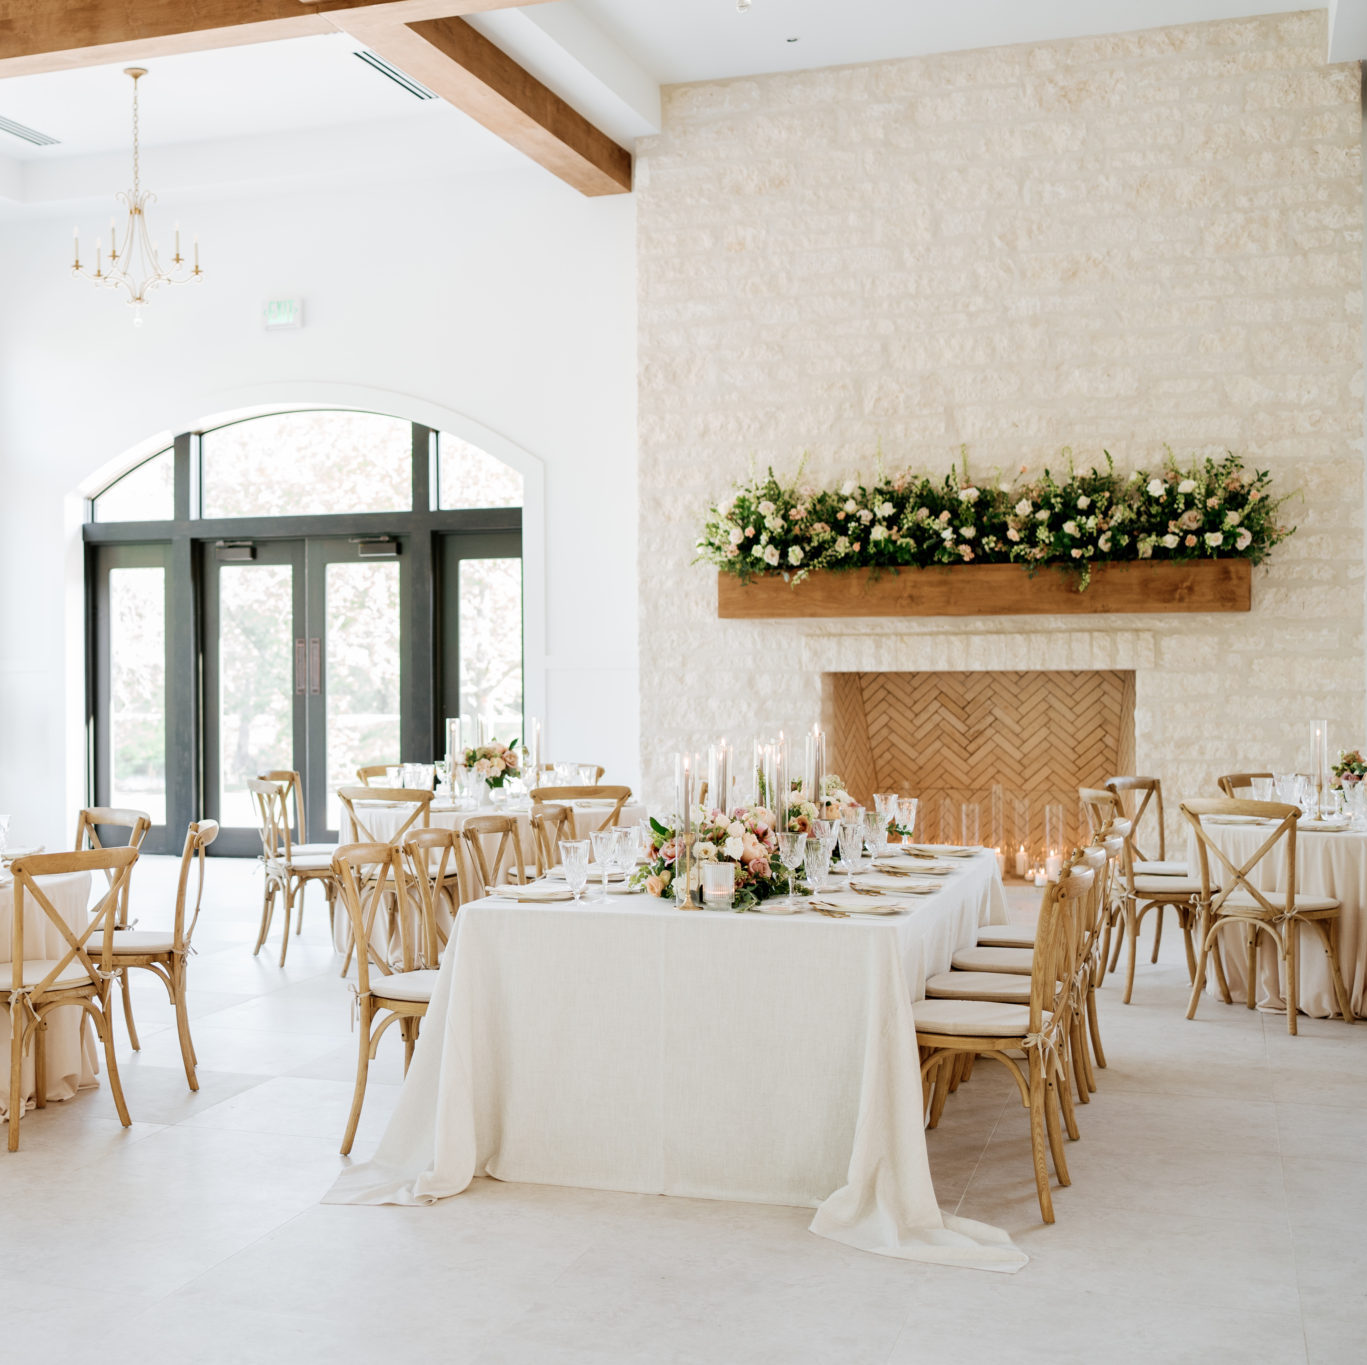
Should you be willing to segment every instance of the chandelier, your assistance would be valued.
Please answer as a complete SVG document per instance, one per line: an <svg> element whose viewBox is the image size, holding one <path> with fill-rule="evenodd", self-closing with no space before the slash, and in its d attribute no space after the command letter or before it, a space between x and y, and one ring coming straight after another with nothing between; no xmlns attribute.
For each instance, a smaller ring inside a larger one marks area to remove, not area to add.
<svg viewBox="0 0 1367 1365"><path fill-rule="evenodd" d="M199 282L203 277L199 264L198 237L193 238L193 264L181 254L179 223L174 224L174 249L167 269L161 265L158 246L151 237L146 211L157 196L140 188L138 80L147 73L145 68L129 67L123 72L133 80L132 119L132 189L116 195L128 215L121 235L115 218L110 219L110 246L106 263L102 239L96 238L94 271L82 267L78 227L75 233L72 273L99 286L123 289L134 311L134 325L142 324L141 311L150 293L160 286Z"/></svg>

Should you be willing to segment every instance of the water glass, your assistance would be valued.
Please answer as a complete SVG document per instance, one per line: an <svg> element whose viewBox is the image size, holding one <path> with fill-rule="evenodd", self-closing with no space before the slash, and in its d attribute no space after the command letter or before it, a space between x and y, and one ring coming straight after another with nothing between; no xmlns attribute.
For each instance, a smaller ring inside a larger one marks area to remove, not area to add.
<svg viewBox="0 0 1367 1365"><path fill-rule="evenodd" d="M876 810L872 812L866 812L864 818L864 837L874 858L882 857L887 851L887 816Z"/></svg>
<svg viewBox="0 0 1367 1365"><path fill-rule="evenodd" d="M1360 831L1367 827L1367 792L1361 782L1345 784L1343 791L1347 810L1352 819L1352 826L1355 831ZM4 817L0 817L0 850L4 845Z"/></svg>
<svg viewBox="0 0 1367 1365"><path fill-rule="evenodd" d="M791 904L794 900L794 881L797 868L802 865L807 838L806 833L781 831L777 835L778 853L782 864L788 872L788 893L784 903Z"/></svg>
<svg viewBox="0 0 1367 1365"><path fill-rule="evenodd" d="M837 822L831 820L818 818L810 821L810 833L815 838L833 842L837 834Z"/></svg>
<svg viewBox="0 0 1367 1365"><path fill-rule="evenodd" d="M903 798L898 801L898 812L897 817L899 826L904 832L905 837L910 838L915 828L917 818L919 803L916 798Z"/></svg>
<svg viewBox="0 0 1367 1365"><path fill-rule="evenodd" d="M841 820L839 827L839 845L842 862L846 869L852 871L857 867L862 853L863 839L863 823L862 819Z"/></svg>
<svg viewBox="0 0 1367 1365"><path fill-rule="evenodd" d="M1274 782L1273 778L1254 778L1251 783L1252 791L1252 799L1260 801L1273 801L1276 795Z"/></svg>
<svg viewBox="0 0 1367 1365"><path fill-rule="evenodd" d="M403 786L403 766L399 765L385 766L385 773L386 785L392 788L399 788Z"/></svg>
<svg viewBox="0 0 1367 1365"><path fill-rule="evenodd" d="M803 857L805 877L813 892L820 892L823 888L828 874L831 857L831 846L827 839L813 838L806 841Z"/></svg>
<svg viewBox="0 0 1367 1365"><path fill-rule="evenodd" d="M873 797L875 810L880 814L884 815L888 820L895 818L899 799L896 793L875 793Z"/></svg>
<svg viewBox="0 0 1367 1365"><path fill-rule="evenodd" d="M1299 805L1299 775L1292 773L1274 774L1274 786L1277 800L1285 804Z"/></svg>
<svg viewBox="0 0 1367 1365"><path fill-rule="evenodd" d="M595 861L600 871L602 883L602 896L606 898L609 873L615 860L615 856L618 845L617 832L615 828L611 827L606 829L593 831L591 835L592 847Z"/></svg>
<svg viewBox="0 0 1367 1365"><path fill-rule="evenodd" d="M578 903L588 878L590 842L586 840L559 840L558 845L566 883L573 895L574 901Z"/></svg>

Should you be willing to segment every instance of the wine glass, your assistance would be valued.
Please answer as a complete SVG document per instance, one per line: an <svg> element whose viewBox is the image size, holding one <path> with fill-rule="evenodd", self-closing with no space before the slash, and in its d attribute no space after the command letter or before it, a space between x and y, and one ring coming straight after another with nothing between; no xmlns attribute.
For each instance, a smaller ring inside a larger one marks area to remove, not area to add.
<svg viewBox="0 0 1367 1365"><path fill-rule="evenodd" d="M1271 801L1275 799L1275 791L1274 778L1254 778L1251 783L1253 800L1262 801Z"/></svg>
<svg viewBox="0 0 1367 1365"><path fill-rule="evenodd" d="M635 867L639 846L639 831L634 825L615 828L610 863L611 869L619 872L625 877L629 875Z"/></svg>
<svg viewBox="0 0 1367 1365"><path fill-rule="evenodd" d="M856 869L862 853L863 841L863 819L840 820L838 839L842 863L848 871L852 871Z"/></svg>
<svg viewBox="0 0 1367 1365"><path fill-rule="evenodd" d="M590 846L589 840L559 840L558 845L566 883L573 895L575 903L579 902L588 878L589 852Z"/></svg>
<svg viewBox="0 0 1367 1365"><path fill-rule="evenodd" d="M600 870L602 883L602 895L606 899L609 874L618 844L616 828L610 827L606 829L592 831L591 837L594 859Z"/></svg>
<svg viewBox="0 0 1367 1365"><path fill-rule="evenodd" d="M831 845L827 839L811 838L806 843L803 857L806 879L813 892L819 892L823 889L828 872L831 856Z"/></svg>
<svg viewBox="0 0 1367 1365"><path fill-rule="evenodd" d="M865 812L864 821L864 837L875 860L885 855L887 847L887 817L881 812L876 810L871 812Z"/></svg>
<svg viewBox="0 0 1367 1365"><path fill-rule="evenodd" d="M777 836L778 853L782 864L788 872L788 894L783 903L791 905L795 902L794 881L797 868L802 865L807 838L805 832L778 831Z"/></svg>
<svg viewBox="0 0 1367 1365"><path fill-rule="evenodd" d="M898 802L897 818L899 826L903 832L904 840L910 839L915 827L919 804L917 798L901 798Z"/></svg>

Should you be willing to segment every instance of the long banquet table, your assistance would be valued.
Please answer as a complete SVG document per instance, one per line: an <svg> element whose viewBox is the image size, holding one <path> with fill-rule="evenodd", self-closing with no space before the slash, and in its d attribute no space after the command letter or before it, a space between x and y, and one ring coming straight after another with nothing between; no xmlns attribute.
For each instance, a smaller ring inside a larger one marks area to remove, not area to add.
<svg viewBox="0 0 1367 1365"><path fill-rule="evenodd" d="M1338 951L1341 970L1354 1013L1361 1017L1367 1005L1367 832L1297 830L1298 889L1304 894L1335 897L1341 901L1338 934ZM1298 1002L1300 1012L1313 1017L1329 1017L1336 1009L1327 962L1316 930L1303 928L1300 940ZM1228 825L1205 821L1206 832L1236 865L1243 866L1272 831L1273 825ZM1260 1009L1274 1012L1287 1010L1277 951L1269 936L1260 933L1256 1000ZM1222 964L1234 1001L1244 1000L1246 974L1242 943L1233 931L1222 931ZM1261 892L1286 891L1285 843L1256 866L1250 878ZM1188 840L1188 864L1193 876L1200 876L1194 832ZM1211 854L1211 880L1218 882L1223 869ZM1213 970L1208 973L1207 992L1218 996Z"/></svg>
<svg viewBox="0 0 1367 1365"><path fill-rule="evenodd" d="M913 1010L928 975L948 969L953 952L974 942L979 924L1005 922L1005 897L993 854L966 859L940 890L897 915L841 918L679 910L658 899L615 896L577 906L484 899L462 907L394 1116L372 1161L346 1169L327 1196L328 1202L418 1204L457 1194L480 1174L508 1180L818 1208L811 1231L867 1250L908 1259L1014 1271L1027 1260L1002 1231L940 1213L929 1173Z"/></svg>
<svg viewBox="0 0 1367 1365"><path fill-rule="evenodd" d="M508 814L516 820L522 851L529 865L535 861L529 808L492 807L455 809L434 803L429 812L430 826L461 830L473 816ZM411 812L411 806L379 802L359 803L358 816L377 839L391 840ZM603 807L570 802L577 837L588 837L588 831L598 826L606 813ZM465 901L464 888L475 886L477 880L474 867L462 842L456 852L460 901ZM337 913L333 923L334 948L344 954L350 946L350 923L345 913ZM618 820L619 825L633 825L645 817L646 807L630 802L623 807ZM342 844L351 841L357 836L343 808L340 832ZM492 863L498 843L497 835L483 839L486 860ZM443 931L450 927L443 923Z"/></svg>
<svg viewBox="0 0 1367 1365"><path fill-rule="evenodd" d="M79 1090L97 1085L96 1048L92 1030L85 1027L86 1013L75 1007L58 1009L48 1016L46 1041L47 1099L53 1101L71 1099ZM77 931L87 924L91 881L88 872L78 872L37 878L38 884L70 927ZM27 896L25 903L24 936L26 960L61 957L68 946L40 906ZM0 887L0 964L11 962L14 903L14 882L8 879ZM7 1117L10 1070L10 1021L8 1011L0 1011L0 1117ZM36 1098L33 1050L31 1046L24 1058L23 1092L26 1106L31 1106Z"/></svg>

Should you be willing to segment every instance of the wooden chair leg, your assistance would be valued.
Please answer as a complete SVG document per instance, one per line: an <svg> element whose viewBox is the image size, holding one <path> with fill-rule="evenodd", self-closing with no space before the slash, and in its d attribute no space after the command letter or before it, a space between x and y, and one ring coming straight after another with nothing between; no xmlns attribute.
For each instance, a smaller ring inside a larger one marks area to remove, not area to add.
<svg viewBox="0 0 1367 1365"><path fill-rule="evenodd" d="M944 1110L949 1093L949 1078L952 1065L952 1055L946 1054L941 1060L936 1069L928 1127L932 1129L937 1127Z"/></svg>
<svg viewBox="0 0 1367 1365"><path fill-rule="evenodd" d="M370 1056L373 1007L368 996L360 1001L358 1028L359 1045L358 1066L352 1105L340 1151L342 1155L348 1155L352 1147L359 1122L365 1094Z"/></svg>
<svg viewBox="0 0 1367 1365"><path fill-rule="evenodd" d="M1331 982L1341 1017L1348 1023L1356 1022L1356 1016L1342 975L1337 943L1338 919L1326 922L1319 920L1312 921L1321 937L1328 964Z"/></svg>
<svg viewBox="0 0 1367 1365"><path fill-rule="evenodd" d="M1218 928L1209 922L1209 915L1203 911L1201 922L1199 954L1195 972L1186 1016L1188 1020L1194 1019L1205 984L1206 972L1211 942L1216 939Z"/></svg>
<svg viewBox="0 0 1367 1365"><path fill-rule="evenodd" d="M9 1011L10 1019L11 1045L8 1121L8 1150L13 1152L19 1149L20 1123L24 1107L22 1078L23 1074L23 1051L25 1034L26 1014L23 1004L18 999L12 999Z"/></svg>
<svg viewBox="0 0 1367 1365"><path fill-rule="evenodd" d="M125 1127L132 1126L120 1080L114 1043L111 1005L111 991L106 987L97 1016L97 1030L100 1034L104 1045L109 1086L121 1124Z"/></svg>
<svg viewBox="0 0 1367 1365"><path fill-rule="evenodd" d="M1060 1068L1050 1078L1050 1085L1053 1089L1060 1110L1063 1116L1068 1137L1075 1142L1080 1138L1069 1075L1075 1064L1069 1055L1065 1054L1061 1059Z"/></svg>
<svg viewBox="0 0 1367 1365"><path fill-rule="evenodd" d="M1151 964L1157 964L1163 932L1166 905L1160 904L1156 908L1156 924L1154 940L1151 958Z"/></svg>
<svg viewBox="0 0 1367 1365"><path fill-rule="evenodd" d="M199 1088L196 1073L196 1060L190 1034L186 996L186 975L184 959L180 958L172 976L172 987L178 1035L189 1090L196 1092Z"/></svg>
<svg viewBox="0 0 1367 1365"><path fill-rule="evenodd" d="M1223 956L1221 944L1221 937L1217 932L1212 938L1210 946L1210 955L1213 962L1216 984L1221 993L1223 1003L1232 1005L1233 1001L1223 963Z"/></svg>
<svg viewBox="0 0 1367 1365"><path fill-rule="evenodd" d="M1046 1135L1044 1078L1038 1052L1031 1053L1029 1064L1028 1106L1032 1156L1038 1200L1043 1223L1051 1224L1055 1221L1045 1149Z"/></svg>
<svg viewBox="0 0 1367 1365"><path fill-rule="evenodd" d="M276 885L268 875L263 891L262 917L257 941L252 954L257 956L265 942L273 916L276 893Z"/></svg>
<svg viewBox="0 0 1367 1365"><path fill-rule="evenodd" d="M130 976L126 968L119 972L125 1022L132 1050L140 1051L140 1044L134 1020L131 997Z"/></svg>
<svg viewBox="0 0 1367 1365"><path fill-rule="evenodd" d="M1256 1006L1258 941L1257 927L1250 923L1245 926L1245 951L1246 981L1245 985L1246 1009L1253 1010Z"/></svg>
<svg viewBox="0 0 1367 1365"><path fill-rule="evenodd" d="M303 915L305 899L305 892L309 881L305 880L300 882L298 890L296 924L295 932L296 936L300 936L302 932Z"/></svg>
<svg viewBox="0 0 1367 1365"><path fill-rule="evenodd" d="M1282 926L1283 947L1282 951L1285 980L1284 996L1287 1012L1288 1033L1295 1037L1298 1032L1299 969L1298 937L1299 922L1293 918L1286 921Z"/></svg>
<svg viewBox="0 0 1367 1365"><path fill-rule="evenodd" d="M1179 918L1184 940L1185 953L1189 975L1189 979L1194 980L1196 973L1196 959L1192 933L1195 917L1190 909L1179 910Z"/></svg>
<svg viewBox="0 0 1367 1365"><path fill-rule="evenodd" d="M46 1018L40 1018L34 1029L34 1071L35 1105L39 1110L47 1108L46 1027Z"/></svg>
<svg viewBox="0 0 1367 1365"><path fill-rule="evenodd" d="M1126 911L1127 969L1126 982L1122 1002L1128 1005L1131 1001L1136 966L1137 946L1141 915L1137 906L1127 904Z"/></svg>
<svg viewBox="0 0 1367 1365"><path fill-rule="evenodd" d="M1118 967L1121 953L1126 940L1126 928L1130 907L1128 900L1122 902L1116 913L1116 922L1115 941L1107 972L1114 973Z"/></svg>
<svg viewBox="0 0 1367 1365"><path fill-rule="evenodd" d="M296 889L295 881L289 880L283 889L283 901L284 915L282 941L282 947L279 962L281 968L285 965L290 935L290 927Z"/></svg>
<svg viewBox="0 0 1367 1365"><path fill-rule="evenodd" d="M1092 1046L1092 1050L1096 1065L1104 1069L1107 1065L1100 1035L1097 992L1093 981L1088 987L1087 1000L1088 1023Z"/></svg>
<svg viewBox="0 0 1367 1365"><path fill-rule="evenodd" d="M1068 1171L1059 1114L1061 1096L1067 1092L1066 1084L1059 1084L1054 1075L1050 1075L1045 1083L1044 1104L1045 1125L1056 1176L1061 1186L1068 1186L1071 1182Z"/></svg>

